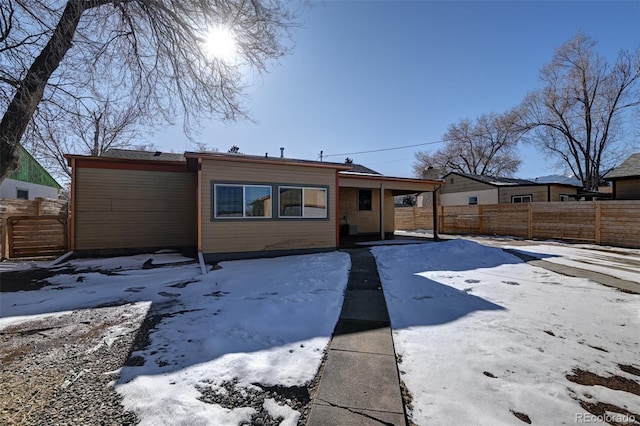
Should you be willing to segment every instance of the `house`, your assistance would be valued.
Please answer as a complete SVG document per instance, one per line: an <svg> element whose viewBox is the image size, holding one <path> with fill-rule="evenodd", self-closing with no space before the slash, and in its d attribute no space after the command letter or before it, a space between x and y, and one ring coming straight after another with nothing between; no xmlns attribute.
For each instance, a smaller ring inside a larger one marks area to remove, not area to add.
<svg viewBox="0 0 640 426"><path fill-rule="evenodd" d="M70 242L71 250L91 252L111 252L123 250L145 250L163 247L194 248L208 261L333 250L340 246L341 232L385 238L394 231L394 196L436 190L443 181L388 177L360 165L301 160L287 158L226 153L187 152L183 154L122 150L111 150L101 157L66 155L72 169Z"/></svg>
<svg viewBox="0 0 640 426"><path fill-rule="evenodd" d="M61 187L58 183L33 157L28 151L19 145L19 159L17 168L10 172L0 185L0 198L34 200L39 197L57 199Z"/></svg>
<svg viewBox="0 0 640 426"><path fill-rule="evenodd" d="M450 172L443 177L446 183L439 193L440 205L464 205L537 202L564 201L575 200L580 189L578 185L563 183L539 183L534 181L521 179L492 177L458 172Z"/></svg>
<svg viewBox="0 0 640 426"><path fill-rule="evenodd" d="M640 153L634 153L621 164L612 170L604 176L604 180L612 182L612 189L613 199L624 200L640 200Z"/></svg>

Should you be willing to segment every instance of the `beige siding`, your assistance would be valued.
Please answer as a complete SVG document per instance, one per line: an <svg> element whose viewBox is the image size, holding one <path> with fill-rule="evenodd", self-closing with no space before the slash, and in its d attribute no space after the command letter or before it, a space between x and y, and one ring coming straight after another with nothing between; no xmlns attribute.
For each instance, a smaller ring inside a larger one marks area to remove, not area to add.
<svg viewBox="0 0 640 426"><path fill-rule="evenodd" d="M463 176L455 175L451 175L446 178L446 184L442 188L440 192L442 194L454 193L463 192L471 192L476 191L489 190L495 188L494 186L468 178Z"/></svg>
<svg viewBox="0 0 640 426"><path fill-rule="evenodd" d="M635 179L623 180L615 180L615 198L622 200L640 200L640 178Z"/></svg>
<svg viewBox="0 0 640 426"><path fill-rule="evenodd" d="M494 204L498 202L498 188L490 188L492 189L478 190L465 192L441 194L439 197L439 203L444 206L455 205L469 205L469 197L477 197L477 204Z"/></svg>
<svg viewBox="0 0 640 426"><path fill-rule="evenodd" d="M87 168L78 168L75 172L75 250L82 250L195 246L196 242L196 173L189 173Z"/></svg>
<svg viewBox="0 0 640 426"><path fill-rule="evenodd" d="M539 186L517 186L513 187L505 186L500 187L499 192L499 203L503 204L512 202L512 196L519 196L532 195L532 202L546 202L548 197L547 186L545 185L541 185Z"/></svg>
<svg viewBox="0 0 640 426"><path fill-rule="evenodd" d="M553 185L550 187L551 195L551 199L548 201L561 201L559 196L564 195L574 196L578 193L578 188L574 187L562 186ZM572 202L576 198L571 198Z"/></svg>
<svg viewBox="0 0 640 426"><path fill-rule="evenodd" d="M384 190L384 229L385 233L393 233L395 230L395 217L394 219L395 211L395 203L392 192L389 190Z"/></svg>
<svg viewBox="0 0 640 426"><path fill-rule="evenodd" d="M512 203L512 196L532 195L532 202L545 202L549 201L553 202L560 201L560 195L573 195L577 194L577 188L557 185L534 185L530 186L513 186L515 187L504 186L500 187L499 196L499 203Z"/></svg>
<svg viewBox="0 0 640 426"><path fill-rule="evenodd" d="M336 173L335 169L309 167L293 165L248 163L220 160L202 159L202 253L209 254L326 248L336 247L336 218L335 214L336 192ZM289 185L315 185L328 188L328 220L298 219L277 220L277 205L274 209L274 217L269 219L224 219L212 220L212 185L214 183L272 184Z"/></svg>
<svg viewBox="0 0 640 426"><path fill-rule="evenodd" d="M359 188L362 189L372 189L372 211L358 211L358 188L345 187L341 187L340 192L339 215L341 225L347 223L353 225L357 225L359 234L376 233L380 233L380 188ZM384 190L384 230L389 233L393 232L395 227L394 220L394 200L391 190Z"/></svg>

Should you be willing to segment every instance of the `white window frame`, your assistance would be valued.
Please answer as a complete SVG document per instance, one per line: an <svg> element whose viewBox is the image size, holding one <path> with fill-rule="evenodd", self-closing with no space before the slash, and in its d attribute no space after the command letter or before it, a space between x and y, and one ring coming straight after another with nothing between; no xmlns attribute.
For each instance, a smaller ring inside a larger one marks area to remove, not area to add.
<svg viewBox="0 0 640 426"><path fill-rule="evenodd" d="M273 191L272 186L268 185L254 184L232 184L221 183L217 184L214 184L213 195L214 201L213 205L214 211L214 218L222 220L232 220L247 219L252 220L271 219L273 215L273 202L271 203L271 207L268 212L268 215L262 216L247 216L245 208L246 204L246 187L251 187L268 188L271 200L273 200ZM217 187L242 187L242 216L218 216Z"/></svg>
<svg viewBox="0 0 640 426"><path fill-rule="evenodd" d="M469 196L468 199L468 205L478 205L478 196Z"/></svg>
<svg viewBox="0 0 640 426"><path fill-rule="evenodd" d="M571 196L566 194L560 194L560 201L563 202L571 201Z"/></svg>
<svg viewBox="0 0 640 426"><path fill-rule="evenodd" d="M279 185L277 190L278 196L278 217L285 219L327 219L329 214L328 197L328 189L324 187L299 186L291 185ZM302 191L301 208L301 216L288 216L280 214L281 210L281 203L280 190L283 189L299 189ZM325 212L324 216L305 216L304 210L305 202L305 190L319 190L324 192L325 196L325 206L324 210Z"/></svg>
<svg viewBox="0 0 640 426"><path fill-rule="evenodd" d="M513 195L511 198L511 202L514 203L531 203L533 198L531 194L526 194L528 195ZM520 201L515 201L516 199L520 199Z"/></svg>

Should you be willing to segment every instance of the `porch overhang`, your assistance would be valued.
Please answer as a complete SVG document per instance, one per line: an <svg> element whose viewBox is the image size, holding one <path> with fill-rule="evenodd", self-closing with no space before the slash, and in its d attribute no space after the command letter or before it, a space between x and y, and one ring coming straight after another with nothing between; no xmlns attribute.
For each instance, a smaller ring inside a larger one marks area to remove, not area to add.
<svg viewBox="0 0 640 426"><path fill-rule="evenodd" d="M347 172L339 171L339 187L370 188L380 188L382 184L384 189L391 190L394 195L402 195L425 192L433 192L437 190L444 184L444 180L428 180L409 178L390 177L378 175Z"/></svg>
<svg viewBox="0 0 640 426"><path fill-rule="evenodd" d="M389 190L392 196L405 195L426 192L436 193L446 181L439 179L431 180L408 178L391 177L374 174L369 174L344 171L338 173L338 184L339 188L351 188L374 189L380 192L379 200L380 204L378 208L380 213L379 224L380 222L380 237L383 241L385 237L384 221L385 223L384 210L384 192ZM434 224L437 224L436 197L433 197L434 217Z"/></svg>

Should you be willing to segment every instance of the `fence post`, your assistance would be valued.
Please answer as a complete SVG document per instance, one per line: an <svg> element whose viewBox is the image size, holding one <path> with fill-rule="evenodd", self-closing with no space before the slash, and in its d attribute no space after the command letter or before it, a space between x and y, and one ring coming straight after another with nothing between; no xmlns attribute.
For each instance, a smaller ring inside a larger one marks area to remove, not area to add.
<svg viewBox="0 0 640 426"><path fill-rule="evenodd" d="M412 228L410 229L417 229L416 216L417 206L413 206L412 209Z"/></svg>
<svg viewBox="0 0 640 426"><path fill-rule="evenodd" d="M601 201L594 201L595 203L596 208L595 213L595 244L601 244Z"/></svg>
<svg viewBox="0 0 640 426"><path fill-rule="evenodd" d="M440 207L441 211L440 218L440 227L439 231L443 233L447 233L445 229L444 217L445 211L444 212L445 208L442 204Z"/></svg>
<svg viewBox="0 0 640 426"><path fill-rule="evenodd" d="M13 232L13 225L12 221L10 217L6 218L7 224L6 228L7 234L8 247L7 258L11 258L13 255L13 240L12 236Z"/></svg>
<svg viewBox="0 0 640 426"><path fill-rule="evenodd" d="M529 202L531 203L528 203L528 239L532 239L533 237L533 203Z"/></svg>
<svg viewBox="0 0 640 426"><path fill-rule="evenodd" d="M478 223L479 233L480 235L484 235L483 216L483 209L482 205L478 205L477 207L478 211L477 216L478 216L479 224Z"/></svg>
<svg viewBox="0 0 640 426"><path fill-rule="evenodd" d="M37 197L35 200L35 214L36 216L40 216L42 212L42 199L41 197Z"/></svg>

